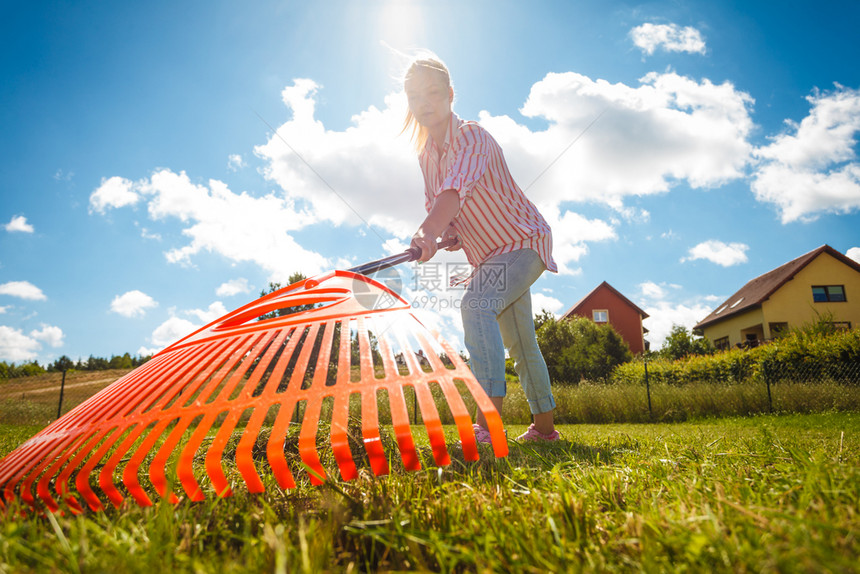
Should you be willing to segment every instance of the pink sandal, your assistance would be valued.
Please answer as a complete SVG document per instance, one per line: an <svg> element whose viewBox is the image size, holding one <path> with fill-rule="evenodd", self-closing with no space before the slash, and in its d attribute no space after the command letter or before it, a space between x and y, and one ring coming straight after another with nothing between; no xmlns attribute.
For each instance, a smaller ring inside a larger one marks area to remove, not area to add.
<svg viewBox="0 0 860 574"><path fill-rule="evenodd" d="M517 442L552 442L560 440L560 435L558 431L554 430L549 434L542 433L536 429L534 424L532 423L526 432L517 438Z"/></svg>

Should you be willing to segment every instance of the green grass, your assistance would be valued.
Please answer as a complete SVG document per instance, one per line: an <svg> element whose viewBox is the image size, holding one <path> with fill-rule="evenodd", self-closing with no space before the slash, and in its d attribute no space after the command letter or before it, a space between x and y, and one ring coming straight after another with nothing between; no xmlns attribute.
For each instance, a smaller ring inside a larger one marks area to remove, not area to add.
<svg viewBox="0 0 860 574"><path fill-rule="evenodd" d="M133 506L77 516L20 514L8 508L0 529L0 572L184 572L459 571L538 572L577 571L858 572L860 549L860 412L812 414L772 415L651 424L566 425L561 427L566 441L534 447L512 444L508 459L495 460L487 449L478 463L466 463L455 455L451 466L406 473L395 468L391 475L377 478L364 469L355 482L330 481L318 488L304 482L291 491L279 491L268 476L264 495L247 495L239 486L232 498L140 508ZM1 427L0 453L6 453L34 433L37 428ZM510 437L522 432L523 426L508 426Z"/></svg>

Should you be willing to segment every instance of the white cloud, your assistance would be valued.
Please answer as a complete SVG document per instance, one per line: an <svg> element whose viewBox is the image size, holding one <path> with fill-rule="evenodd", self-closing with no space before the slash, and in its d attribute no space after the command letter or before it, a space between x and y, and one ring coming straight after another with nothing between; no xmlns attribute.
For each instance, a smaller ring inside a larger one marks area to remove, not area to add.
<svg viewBox="0 0 860 574"><path fill-rule="evenodd" d="M158 303L150 296L138 290L133 290L120 295L115 296L111 303L110 310L125 317L141 317L145 315L147 309L157 307Z"/></svg>
<svg viewBox="0 0 860 574"><path fill-rule="evenodd" d="M0 314L2 314L6 313L9 308L8 306L0 306Z"/></svg>
<svg viewBox="0 0 860 574"><path fill-rule="evenodd" d="M373 106L352 117L352 125L343 131L328 130L314 117L316 92L321 87L311 80L299 79L282 91L283 102L293 111L292 119L280 126L268 142L254 149L256 154L267 163L264 172L268 179L278 184L291 198L308 204L314 220L337 224L362 225L366 223L400 237L410 236L423 218L423 182L411 144L406 137L398 137L406 107L402 93L388 95L385 99L386 107L381 110Z"/></svg>
<svg viewBox="0 0 860 574"><path fill-rule="evenodd" d="M220 297L227 297L250 292L250 287L247 279L243 278L238 278L226 282L220 285L216 290L216 295Z"/></svg>
<svg viewBox="0 0 860 574"><path fill-rule="evenodd" d="M0 360L3 360L12 362L33 360L37 357L37 353L41 348L40 342L31 337L29 337L19 330L5 325L0 325Z"/></svg>
<svg viewBox="0 0 860 574"><path fill-rule="evenodd" d="M181 317L172 316L156 328L153 332L151 337L151 341L159 350L175 342L196 330L201 326Z"/></svg>
<svg viewBox="0 0 860 574"><path fill-rule="evenodd" d="M55 348L63 345L64 334L59 327L42 324L40 330L33 330L27 335L20 330L12 327L0 325L0 360L13 362L22 361L28 361L36 359L43 343Z"/></svg>
<svg viewBox="0 0 860 574"><path fill-rule="evenodd" d="M848 249L846 253L847 257L848 257L857 262L860 263L860 247L853 247Z"/></svg>
<svg viewBox="0 0 860 574"><path fill-rule="evenodd" d="M159 233L155 233L146 228L141 228L141 237L145 239L149 239L157 241L161 241L162 237Z"/></svg>
<svg viewBox="0 0 860 574"><path fill-rule="evenodd" d="M12 281L0 285L0 295L5 295L12 296L28 300L46 300L47 298L41 290L36 286L26 281Z"/></svg>
<svg viewBox="0 0 860 574"><path fill-rule="evenodd" d="M727 267L744 263L748 260L746 253L750 247L741 243L733 243L727 244L721 241L715 240L710 240L701 243L691 248L688 252L689 256L681 259L681 262L703 259L722 266Z"/></svg>
<svg viewBox="0 0 860 574"><path fill-rule="evenodd" d="M141 346L137 352L142 355L150 355L154 354L207 324L227 314L227 310L221 301L215 301L206 309L194 309L178 312L174 309L169 309L170 317L156 328L149 339L152 347ZM178 316L183 315L193 317L194 321Z"/></svg>
<svg viewBox="0 0 860 574"><path fill-rule="evenodd" d="M706 45L699 30L689 26L682 28L676 24L658 24L646 23L632 29L630 35L635 45L648 55L652 55L659 47L670 52L700 53L704 54L706 50Z"/></svg>
<svg viewBox="0 0 860 574"><path fill-rule="evenodd" d="M100 186L90 195L90 212L95 211L102 214L106 212L108 208L119 208L135 204L139 200L139 196L134 190L135 184L129 180L124 178L115 176L107 179L103 179Z"/></svg>
<svg viewBox="0 0 860 574"><path fill-rule="evenodd" d="M563 273L578 273L573 264L586 254L590 242L614 239L616 223L586 219L567 205L576 202L602 202L629 218L647 219L649 213L624 207L625 197L665 192L684 180L694 188L713 187L744 176L751 148L746 139L753 128L748 109L753 99L727 82L716 85L707 80L698 81L673 73L649 73L634 87L591 79L578 73L550 74L533 86L521 111L527 117L545 119L550 126L535 132L508 117L481 112L478 118L501 144L514 176L554 227L557 260ZM341 131L327 129L315 116L316 94L320 87L311 80L299 79L282 91L283 101L293 114L255 153L264 162L263 175L279 186L280 192L258 197L231 191L223 182L193 183L185 173L161 169L138 183L118 177L108 178L91 196L91 207L97 211L145 200L152 220L179 219L189 243L172 247L165 253L169 262L190 264L199 252L217 253L235 262L253 262L268 271L270 280L283 282L297 269L310 276L330 267L330 262L296 242L293 233L317 225L322 233L332 225L373 226L382 242L409 237L423 218L423 181L408 138L399 136L406 102L402 92L387 95L383 109L372 107L352 117L352 125ZM583 129L603 111L599 121L583 135Z"/></svg>
<svg viewBox="0 0 860 574"><path fill-rule="evenodd" d="M49 345L55 348L59 347L63 345L64 333L59 327L42 324L41 329L31 331L30 336L34 339Z"/></svg>
<svg viewBox="0 0 860 574"><path fill-rule="evenodd" d="M813 220L823 213L849 213L860 209L860 167L855 152L857 135L860 130L860 90L853 90L836 85L835 91L827 93L815 92L807 98L811 106L810 114L798 124L789 121L786 132L771 138L773 142L754 151L761 162L754 175L752 190L759 201L773 204L778 209L783 223Z"/></svg>
<svg viewBox="0 0 860 574"><path fill-rule="evenodd" d="M148 199L148 213L153 220L176 218L186 225L182 234L192 239L184 246L171 249L164 254L171 263L190 264L193 256L201 252L217 253L235 262L253 262L269 272L272 281L283 281L298 268L309 275L320 272L327 263L321 256L300 246L289 233L312 223L317 218L306 211L296 209L292 200L271 194L261 197L254 197L244 192L240 194L233 193L222 181L210 180L207 186L192 183L184 171L178 174L168 170L159 170L148 179L134 185L140 194Z"/></svg>
<svg viewBox="0 0 860 574"><path fill-rule="evenodd" d="M227 314L227 310L221 301L216 301L209 306L206 310L196 309L185 311L185 313L194 317L204 324L207 324Z"/></svg>
<svg viewBox="0 0 860 574"><path fill-rule="evenodd" d="M564 304L556 298L539 292L532 292L532 309L534 314L539 314L543 310L549 311L551 314L557 315L564 310Z"/></svg>
<svg viewBox="0 0 860 574"><path fill-rule="evenodd" d="M710 303L710 298L704 298L700 300L680 303L669 300L659 300L641 307L650 316L643 321L643 326L649 330L645 337L651 344L651 350L655 351L662 347L666 338L671 332L673 325L685 326L689 332L702 319L708 315L713 309Z"/></svg>
<svg viewBox="0 0 860 574"><path fill-rule="evenodd" d="M494 117L483 111L479 119L501 144L514 174L535 201L542 205L567 201L591 201L605 203L620 210L625 197L666 192L683 179L693 188L713 187L744 177L751 149L747 139L753 127L748 108L754 100L727 82L716 85L705 79L700 82L672 73L649 73L641 79L639 87L614 84L569 72L561 74L551 73L534 85L521 111L526 117L545 118L550 124L546 130L533 132L505 116ZM584 132L595 117L599 119Z"/></svg>
<svg viewBox="0 0 860 574"><path fill-rule="evenodd" d="M243 159L242 155L238 154L231 154L228 158L228 169L234 172L238 171L242 168L246 167L247 163Z"/></svg>
<svg viewBox="0 0 860 574"><path fill-rule="evenodd" d="M588 251L588 243L614 239L617 237L613 226L599 219L590 220L580 214L570 211L560 213L558 207L554 205L548 205L540 209L553 230L553 256L557 263L561 274L578 274L580 269L573 269L568 265L579 261Z"/></svg>
<svg viewBox="0 0 860 574"><path fill-rule="evenodd" d="M640 293L638 294L639 306L650 316L643 321L643 326L650 331L646 334L646 339L651 342L651 350L657 351L663 344L666 338L671 332L674 325L680 325L686 327L690 332L699 321L710 313L716 298L712 296L695 297L690 300L678 301L679 295L683 289L681 285L663 282L645 281L639 285Z"/></svg>
<svg viewBox="0 0 860 574"><path fill-rule="evenodd" d="M640 287L643 297L649 299L661 299L666 297L666 291L664 287L650 281L640 284Z"/></svg>
<svg viewBox="0 0 860 574"><path fill-rule="evenodd" d="M7 232L14 232L33 233L34 229L32 225L28 223L26 217L19 215L17 216L13 216L10 222L4 226Z"/></svg>

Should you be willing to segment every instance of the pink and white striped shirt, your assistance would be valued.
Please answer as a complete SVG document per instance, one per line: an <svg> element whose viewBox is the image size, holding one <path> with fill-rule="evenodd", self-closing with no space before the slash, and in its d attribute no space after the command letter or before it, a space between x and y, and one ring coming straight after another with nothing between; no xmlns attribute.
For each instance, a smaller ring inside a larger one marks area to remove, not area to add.
<svg viewBox="0 0 860 574"><path fill-rule="evenodd" d="M476 122L461 120L453 111L441 154L436 143L430 137L418 158L425 182L425 208L429 213L439 194L448 189L457 190L460 200L460 209L453 221L470 264L475 267L494 256L526 248L535 250L549 271L557 272L557 267L552 257L552 230L543 217L514 181L499 145L489 133Z"/></svg>

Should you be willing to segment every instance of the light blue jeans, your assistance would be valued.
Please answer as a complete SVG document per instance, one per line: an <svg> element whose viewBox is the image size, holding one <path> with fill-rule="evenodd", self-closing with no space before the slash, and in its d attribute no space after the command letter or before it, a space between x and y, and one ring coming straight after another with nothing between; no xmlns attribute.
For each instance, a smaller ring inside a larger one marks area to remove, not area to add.
<svg viewBox="0 0 860 574"><path fill-rule="evenodd" d="M532 414L547 412L555 408L547 367L536 341L530 287L546 268L536 251L523 249L491 258L478 267L461 301L461 311L464 327L464 342L470 357L470 369L489 397L504 397L506 393L505 368L505 347L513 359Z"/></svg>

